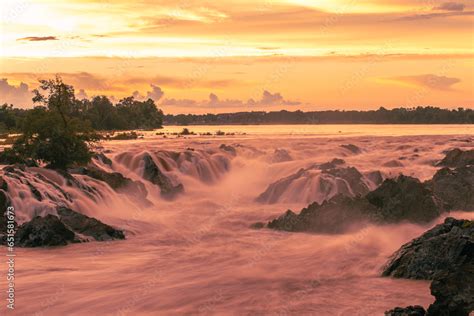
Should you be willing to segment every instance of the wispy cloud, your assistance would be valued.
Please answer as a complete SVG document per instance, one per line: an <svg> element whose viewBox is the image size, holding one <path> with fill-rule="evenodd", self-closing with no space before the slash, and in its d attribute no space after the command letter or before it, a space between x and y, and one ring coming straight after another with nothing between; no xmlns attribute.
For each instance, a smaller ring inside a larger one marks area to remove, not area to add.
<svg viewBox="0 0 474 316"><path fill-rule="evenodd" d="M386 81L390 82L397 83L419 87L427 88L432 90L449 91L455 90L452 87L452 86L462 81L458 78L444 76L440 76L433 74L424 74L422 75L404 76L388 78Z"/></svg>
<svg viewBox="0 0 474 316"><path fill-rule="evenodd" d="M30 37L25 37L17 39L17 41L30 41L34 42L39 41L47 41L58 40L58 38L54 36L44 36L42 37L32 36Z"/></svg>
<svg viewBox="0 0 474 316"><path fill-rule="evenodd" d="M433 8L433 10L453 11L463 11L465 7L466 6L462 3L451 2L447 2Z"/></svg>

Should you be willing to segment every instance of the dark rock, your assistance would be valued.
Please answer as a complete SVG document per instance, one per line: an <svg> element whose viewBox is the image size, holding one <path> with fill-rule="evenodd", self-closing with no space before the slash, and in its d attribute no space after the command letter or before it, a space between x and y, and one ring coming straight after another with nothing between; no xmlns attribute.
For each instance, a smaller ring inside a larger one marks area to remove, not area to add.
<svg viewBox="0 0 474 316"><path fill-rule="evenodd" d="M397 167L401 167L405 166L399 161L397 160L391 160L389 161L384 163L383 166L386 167L394 168ZM405 159L405 157L400 157L400 159Z"/></svg>
<svg viewBox="0 0 474 316"><path fill-rule="evenodd" d="M125 239L123 232L101 222L94 218L89 217L80 213L74 211L65 207L59 207L57 210L60 220L64 224L75 232L84 235L92 237L98 241L104 241L118 239Z"/></svg>
<svg viewBox="0 0 474 316"><path fill-rule="evenodd" d="M426 223L438 217L443 210L442 204L433 194L431 190L417 179L407 176L401 175L396 179L387 179L375 190L365 195L369 202L379 208L381 217L388 223L393 223L405 220L417 223Z"/></svg>
<svg viewBox="0 0 474 316"><path fill-rule="evenodd" d="M74 241L75 234L62 223L56 216L49 214L48 216L42 217L37 216L30 221L19 226L15 236L16 240L16 246L25 247L33 247L56 246L66 245L70 242Z"/></svg>
<svg viewBox="0 0 474 316"><path fill-rule="evenodd" d="M443 272L436 276L431 285L431 293L436 299L434 303L429 306L428 311L428 315L444 315L467 316L474 310L474 257L472 254L474 253L474 249L471 249L471 256L470 261L460 266L455 266L449 271Z"/></svg>
<svg viewBox="0 0 474 316"><path fill-rule="evenodd" d="M362 151L358 146L351 144L344 144L339 147L341 147L348 150L352 153L354 154L358 154L362 153Z"/></svg>
<svg viewBox="0 0 474 316"><path fill-rule="evenodd" d="M366 178L370 181L376 186L378 187L384 180L384 178L381 172L379 171L373 171L366 174L365 175Z"/></svg>
<svg viewBox="0 0 474 316"><path fill-rule="evenodd" d="M382 275L400 278L419 279L434 279L438 273L447 271L452 267L459 266L467 262L473 262L474 254L474 221L466 220L459 220L452 218L447 218L444 223L436 226L419 237L404 245L396 252L393 255L383 271Z"/></svg>
<svg viewBox="0 0 474 316"><path fill-rule="evenodd" d="M474 165L469 166L460 167L453 170L446 168L438 170L431 180L426 183L433 191L434 195L443 201L447 210L455 210L474 211Z"/></svg>
<svg viewBox="0 0 474 316"><path fill-rule="evenodd" d="M354 198L342 195L337 195L331 199L320 204L316 203L312 203L308 207L303 209L298 215L290 210L278 218L268 223L268 228L294 232L340 233L351 229L371 219L377 214L377 209L365 199L358 197Z"/></svg>
<svg viewBox="0 0 474 316"><path fill-rule="evenodd" d="M337 167L345 164L345 162L343 159L335 158L332 161L324 163L320 165L319 164L319 169L324 170L328 169L332 169L337 168Z"/></svg>
<svg viewBox="0 0 474 316"><path fill-rule="evenodd" d="M236 156L237 153L235 148L232 146L224 144L221 144L219 148L220 149L231 154L231 155Z"/></svg>
<svg viewBox="0 0 474 316"><path fill-rule="evenodd" d="M265 224L262 222L257 222L252 224L251 223L250 228L255 229L261 229L265 227Z"/></svg>
<svg viewBox="0 0 474 316"><path fill-rule="evenodd" d="M152 158L149 154L145 154L143 158L144 164L144 172L143 177L147 180L160 187L162 197L168 199L172 199L184 191L184 187L182 184L174 185L171 180L165 175L155 163Z"/></svg>
<svg viewBox="0 0 474 316"><path fill-rule="evenodd" d="M283 149L275 149L275 150L271 158L271 162L274 163L279 163L283 162L292 161L293 159L287 150Z"/></svg>
<svg viewBox="0 0 474 316"><path fill-rule="evenodd" d="M348 167L346 168L342 168L326 169L322 171L322 174L327 174L331 175L337 179L341 179L345 181L349 186L342 186L342 191L338 192L349 196L358 195L363 195L367 194L370 190L366 183L364 181L364 177L356 168L352 167ZM347 189L347 192L344 191Z"/></svg>
<svg viewBox="0 0 474 316"><path fill-rule="evenodd" d="M107 157L103 152L99 153L94 154L93 158L101 162L106 165L111 166L112 166L112 160Z"/></svg>
<svg viewBox="0 0 474 316"><path fill-rule="evenodd" d="M385 312L385 316L424 316L426 313L425 309L420 306L416 305L414 306L409 306L405 308L397 307L391 310Z"/></svg>
<svg viewBox="0 0 474 316"><path fill-rule="evenodd" d="M458 148L453 149L447 152L445 158L442 160L437 164L438 166L453 167L460 167L468 165L473 165L474 163L474 149L468 150L469 151L464 151Z"/></svg>

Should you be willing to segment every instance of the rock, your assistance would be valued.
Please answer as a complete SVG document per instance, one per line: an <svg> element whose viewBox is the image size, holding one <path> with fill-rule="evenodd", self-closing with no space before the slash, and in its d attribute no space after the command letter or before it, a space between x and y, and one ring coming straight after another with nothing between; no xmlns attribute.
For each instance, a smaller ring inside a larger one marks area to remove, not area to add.
<svg viewBox="0 0 474 316"><path fill-rule="evenodd" d="M104 241L118 239L125 239L123 232L101 222L94 218L89 217L65 207L59 207L57 210L60 220L64 224L75 232L84 235L92 237L98 241Z"/></svg>
<svg viewBox="0 0 474 316"><path fill-rule="evenodd" d="M370 191L368 184L369 183L361 173L354 167L325 169L320 169L321 165L315 164L305 169L299 169L296 173L281 179L269 185L265 191L256 198L256 202L272 204L281 201L283 194L288 191L291 192L295 191L295 187L298 187L297 192L299 193L291 195L292 202L305 200L308 202L322 202L338 194L343 194L348 196L365 195ZM332 161L323 165L323 167L340 164L340 160ZM316 186L316 188L308 187L306 191L301 190L301 185Z"/></svg>
<svg viewBox="0 0 474 316"><path fill-rule="evenodd" d="M419 279L431 280L439 273L447 271L452 267L459 266L469 261L473 263L474 247L474 221L466 220L459 220L452 218L447 218L444 223L436 226L419 237L404 245L396 252L392 256L383 271L382 276L390 276L398 278Z"/></svg>
<svg viewBox="0 0 474 316"><path fill-rule="evenodd" d="M324 170L328 169L332 169L337 168L337 167L345 164L345 161L342 159L334 158L332 161L324 163L320 165L319 164L319 169Z"/></svg>
<svg viewBox="0 0 474 316"><path fill-rule="evenodd" d="M261 229L265 227L265 224L262 222L257 222L252 224L251 223L250 228L255 229Z"/></svg>
<svg viewBox="0 0 474 316"><path fill-rule="evenodd" d="M436 276L431 285L431 293L436 299L434 303L429 306L428 311L428 315L445 315L468 316L474 309L474 258L473 256L474 250L472 246L470 250L471 254L470 261L460 266L456 266L449 271L443 272Z"/></svg>
<svg viewBox="0 0 474 316"><path fill-rule="evenodd" d="M81 174L86 175L100 181L106 182L111 188L120 193L124 193L137 198L138 199L146 199L148 193L143 183L138 181L134 181L130 179L125 177L121 174L117 172L111 172L111 173L92 167L87 168L82 168L76 172Z"/></svg>
<svg viewBox="0 0 474 316"><path fill-rule="evenodd" d="M423 316L427 313L426 312L424 308L418 305L414 305L416 306L409 306L405 308L403 308L397 307L391 310L385 312L385 316Z"/></svg>
<svg viewBox="0 0 474 316"><path fill-rule="evenodd" d="M16 240L16 246L25 247L34 247L57 246L66 245L70 242L74 242L75 234L62 223L56 216L50 214L44 217L37 216L30 221L19 226L15 236Z"/></svg>
<svg viewBox="0 0 474 316"><path fill-rule="evenodd" d="M271 158L271 162L274 163L279 163L283 162L292 161L293 159L287 150L283 149L275 149L275 150Z"/></svg>
<svg viewBox="0 0 474 316"><path fill-rule="evenodd" d="M396 160L391 160L389 161L384 163L382 166L387 167L393 168L398 167L402 167L404 166L400 161Z"/></svg>
<svg viewBox="0 0 474 316"><path fill-rule="evenodd" d="M401 175L396 179L387 179L375 190L367 194L366 197L370 203L374 205L380 209L380 215L384 222L391 223L399 222L405 220L416 223L425 223L431 221L440 215L443 210L441 201L434 196L431 190L417 179L407 176Z"/></svg>
<svg viewBox="0 0 474 316"><path fill-rule="evenodd" d="M358 146L351 144L344 144L339 146L341 147L348 150L352 153L354 154L358 154L362 153L362 151Z"/></svg>
<svg viewBox="0 0 474 316"><path fill-rule="evenodd" d="M321 204L315 203L310 204L307 208L302 209L298 215L290 210L278 218L268 223L268 228L287 231L296 232L336 233L340 233L351 229L361 223L369 220L378 213L374 205L370 205L366 199L358 197L354 198L346 196L340 194L327 201L325 201Z"/></svg>
<svg viewBox="0 0 474 316"><path fill-rule="evenodd" d="M221 144L219 148L220 149L223 151L230 153L232 156L236 156L237 153L235 148L232 146L224 144Z"/></svg>
<svg viewBox="0 0 474 316"><path fill-rule="evenodd" d="M458 148L453 149L447 152L445 158L440 161L437 165L439 166L452 167L460 167L474 164L474 149L464 151Z"/></svg>
<svg viewBox="0 0 474 316"><path fill-rule="evenodd" d="M435 196L436 196L443 201L447 210L453 210L474 211L474 165L457 168L453 170L446 168L438 170L431 180L426 183L432 190Z"/></svg>
<svg viewBox="0 0 474 316"><path fill-rule="evenodd" d="M384 178L380 171L373 171L366 174L365 175L366 178L373 183L375 187L378 187L384 180Z"/></svg>
<svg viewBox="0 0 474 316"><path fill-rule="evenodd" d="M107 157L103 152L99 153L94 154L93 159L95 159L106 165L111 166L112 166L112 160Z"/></svg>
<svg viewBox="0 0 474 316"><path fill-rule="evenodd" d="M167 199L172 199L183 192L184 188L182 184L174 185L170 179L165 175L155 163L152 158L149 154L145 154L143 158L144 164L144 172L143 177L147 180L160 187L161 192L161 196Z"/></svg>

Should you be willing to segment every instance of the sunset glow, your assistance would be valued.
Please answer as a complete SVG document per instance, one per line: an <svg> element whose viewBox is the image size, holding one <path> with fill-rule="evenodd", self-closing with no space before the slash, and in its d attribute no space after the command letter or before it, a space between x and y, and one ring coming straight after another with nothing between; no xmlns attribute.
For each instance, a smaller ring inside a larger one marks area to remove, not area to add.
<svg viewBox="0 0 474 316"><path fill-rule="evenodd" d="M7 81L3 82L2 101L14 103L24 107L31 106L29 94L13 94L22 82L27 84L29 90L35 88L38 79L60 73L79 90L90 96L104 94L118 99L137 91L144 96L153 84L165 91L163 98L157 101L166 112L223 112L241 110L248 99L259 99L264 90L280 94L293 105L277 103L264 106L256 105L251 110L272 109L361 109L402 106L433 105L444 107L473 106L474 63L473 24L474 4L433 1L399 0L333 1L320 0L204 1L97 1L7 0L2 3L1 29L2 35L1 74ZM222 102L206 107L210 93L216 94ZM193 106L184 106L189 99L196 100ZM426 81L427 77L437 82L433 85Z"/></svg>

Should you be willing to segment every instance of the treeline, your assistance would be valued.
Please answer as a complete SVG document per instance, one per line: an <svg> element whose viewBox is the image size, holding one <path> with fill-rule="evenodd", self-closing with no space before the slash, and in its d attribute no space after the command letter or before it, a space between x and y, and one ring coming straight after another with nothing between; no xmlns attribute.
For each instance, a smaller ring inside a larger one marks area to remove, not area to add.
<svg viewBox="0 0 474 316"><path fill-rule="evenodd" d="M427 106L429 107L403 108L397 108L389 110L382 107L377 110L361 111L341 111L337 110L325 111L313 111L309 112L297 111L285 111L287 110L268 112L246 112L214 114L190 114L168 115L164 116L164 125L221 125L242 124L246 125L255 124L365 124L474 124L474 110L461 108L451 110Z"/></svg>
<svg viewBox="0 0 474 316"><path fill-rule="evenodd" d="M161 128L163 123L163 112L159 110L152 99L144 101L139 101L131 97L124 98L114 105L108 97L104 96L99 96L95 97L90 100L87 99L79 100L74 97L73 89L71 93L67 98L62 98L68 102L63 107L66 115L71 119L75 119L83 124L88 125L93 129L99 131L121 130L144 129L152 129ZM33 100L34 104L39 105L32 109L19 109L11 105L4 104L0 106L0 133L22 131L27 117L36 113L43 105L37 100Z"/></svg>

